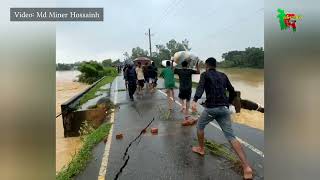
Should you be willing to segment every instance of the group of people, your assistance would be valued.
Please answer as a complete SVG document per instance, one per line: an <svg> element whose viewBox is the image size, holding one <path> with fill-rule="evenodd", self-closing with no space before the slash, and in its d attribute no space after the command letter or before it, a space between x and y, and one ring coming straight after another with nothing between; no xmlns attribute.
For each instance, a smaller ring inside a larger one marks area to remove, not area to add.
<svg viewBox="0 0 320 180"><path fill-rule="evenodd" d="M149 62L144 65L141 64L141 62L137 62L137 66L135 68L134 64L127 64L123 70L124 72L123 74L124 76L126 88L128 90L130 99L132 101L134 101L134 96L133 96L138 86L138 88L137 95L140 95L144 94L142 93L145 83L146 85L146 90L152 93L156 91L155 90L157 83L158 70L153 61L149 66Z"/></svg>
<svg viewBox="0 0 320 180"><path fill-rule="evenodd" d="M203 156L205 154L204 131L205 128L211 121L216 120L223 132L227 140L228 140L238 156L242 164L244 176L244 179L252 179L253 175L253 172L247 160L244 152L240 143L235 136L232 126L229 107L236 95L235 91L228 78L225 74L216 70L216 59L211 57L205 61L206 71L201 73L199 82L197 86L195 94L192 101L191 107L192 111L197 111L197 102L202 96L205 91L206 95L206 99L203 104L204 108L197 122L197 128L198 146L192 147L193 152ZM178 96L182 105L181 112L184 112L184 121L188 121L190 117L189 111L192 92L192 74L200 74L199 63L196 64L196 70L190 69L188 67L188 62L186 61L181 62L182 69L180 69L173 67L173 62L167 61L166 66L161 72L160 75L164 80L164 85L166 90L169 110L173 110L173 103L175 100L174 92L175 84L175 79L174 74L179 75L179 94ZM138 84L138 94L140 94L145 82L148 90L150 88L155 88L157 79L157 69L154 64L150 65L147 64L143 66L139 62L136 67L129 65L124 69L124 75L129 93L130 99L133 100L133 95Z"/></svg>
<svg viewBox="0 0 320 180"><path fill-rule="evenodd" d="M243 170L243 175L244 179L253 179L253 172L246 158L243 150L233 131L232 126L229 108L229 104L231 104L236 95L235 91L228 78L225 74L216 70L216 59L211 57L205 61L206 71L201 74L192 103L192 110L197 112L197 102L202 96L205 91L206 95L206 100L203 104L204 108L197 122L197 128L198 146L192 147L192 151L203 156L205 154L204 135L204 129L211 121L216 120L223 132L227 140L228 140L238 156L242 164ZM196 66L196 70L188 69L188 62L184 61L181 63L182 69L173 68L173 62L167 61L166 64L166 68L161 72L160 76L164 78L164 83L167 93L169 111L173 109L175 83L174 74L179 75L179 94L178 96L182 105L182 110L185 116L183 121L188 121L189 115L189 109L192 91L192 74L200 74L199 66L197 62Z"/></svg>

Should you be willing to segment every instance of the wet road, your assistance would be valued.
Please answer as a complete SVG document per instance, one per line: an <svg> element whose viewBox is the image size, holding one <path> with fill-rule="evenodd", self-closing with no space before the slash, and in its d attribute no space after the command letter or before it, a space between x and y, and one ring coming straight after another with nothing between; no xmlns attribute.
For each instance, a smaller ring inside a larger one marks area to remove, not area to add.
<svg viewBox="0 0 320 180"><path fill-rule="evenodd" d="M176 102L174 112L168 116L166 96L159 91L153 94L146 93L143 97L136 97L135 102L130 101L125 91L118 92L117 89L124 89L124 82L119 75L112 85L112 96L120 108L116 111L111 144L105 178L114 180L118 173L118 179L218 179L243 179L227 166L222 159L207 153L203 158L191 152L191 146L197 144L196 137L196 130L195 126L185 127L180 126L183 116L179 111L180 107ZM256 179L263 179L263 146L264 142L263 131L255 129L242 125L234 123L233 125L236 135L243 141L248 158L257 174ZM206 138L230 147L220 130L213 123L205 128ZM133 142L140 132L153 118L155 119L150 126L145 134ZM149 132L151 127L155 127L159 129L158 135L153 135ZM123 133L125 137L121 140L116 140L114 136L118 133ZM158 85L162 87L162 82L160 79ZM128 148L127 155L124 156L127 148ZM119 174L120 168L123 171ZM174 93L177 97L178 92ZM127 147L132 142L131 146Z"/></svg>

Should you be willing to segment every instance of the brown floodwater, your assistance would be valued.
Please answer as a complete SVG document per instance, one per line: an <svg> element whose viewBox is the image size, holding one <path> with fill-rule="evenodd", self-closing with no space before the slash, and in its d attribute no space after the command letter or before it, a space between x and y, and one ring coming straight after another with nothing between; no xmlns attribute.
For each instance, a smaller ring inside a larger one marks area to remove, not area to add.
<svg viewBox="0 0 320 180"><path fill-rule="evenodd" d="M75 81L76 77L80 73L77 71L56 71L56 114L59 114L61 112L60 105L64 102L83 90L89 86ZM77 137L68 138L64 138L64 133L62 119L60 115L56 120L56 173L71 160L72 156L81 146L81 140Z"/></svg>
<svg viewBox="0 0 320 180"><path fill-rule="evenodd" d="M250 100L259 104L264 108L264 69L239 68L223 68L218 70L225 73L229 78L230 82L231 82L235 89L241 92L241 98ZM241 109L241 113L237 114L233 114L232 117L233 121L241 124L245 124L251 127L260 129L264 131L264 114L257 111L252 111L244 109ZM193 75L193 82L198 82L200 78L200 75Z"/></svg>

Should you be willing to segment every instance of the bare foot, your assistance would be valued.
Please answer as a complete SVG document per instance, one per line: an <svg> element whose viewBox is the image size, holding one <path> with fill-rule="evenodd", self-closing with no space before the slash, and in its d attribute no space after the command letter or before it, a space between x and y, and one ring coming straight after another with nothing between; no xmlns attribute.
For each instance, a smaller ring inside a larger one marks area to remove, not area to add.
<svg viewBox="0 0 320 180"><path fill-rule="evenodd" d="M192 151L195 153L200 154L198 155L204 156L205 152L204 153L204 148L202 148L198 146L196 147L192 147Z"/></svg>
<svg viewBox="0 0 320 180"><path fill-rule="evenodd" d="M244 173L244 179L247 180L253 179L253 171L252 170L249 166L243 169Z"/></svg>

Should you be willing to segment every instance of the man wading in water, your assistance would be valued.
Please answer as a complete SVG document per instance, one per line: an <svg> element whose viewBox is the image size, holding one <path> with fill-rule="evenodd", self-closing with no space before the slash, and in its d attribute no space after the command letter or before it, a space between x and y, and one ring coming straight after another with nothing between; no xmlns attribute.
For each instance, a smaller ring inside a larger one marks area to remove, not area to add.
<svg viewBox="0 0 320 180"><path fill-rule="evenodd" d="M196 110L197 102L201 97L204 91L206 92L205 108L202 113L197 124L197 133L199 146L195 147L192 147L192 151L201 155L205 155L204 140L204 129L209 122L216 120L223 132L225 137L226 137L232 146L241 161L244 173L244 179L252 179L252 170L245 156L245 154L239 142L236 138L233 131L231 123L230 112L228 108L229 105L232 101L235 96L235 92L233 87L230 82L227 76L223 73L216 71L216 61L213 57L206 59L206 72L201 74L199 84L196 91L192 104L192 109ZM226 89L229 93L229 101L226 95Z"/></svg>

